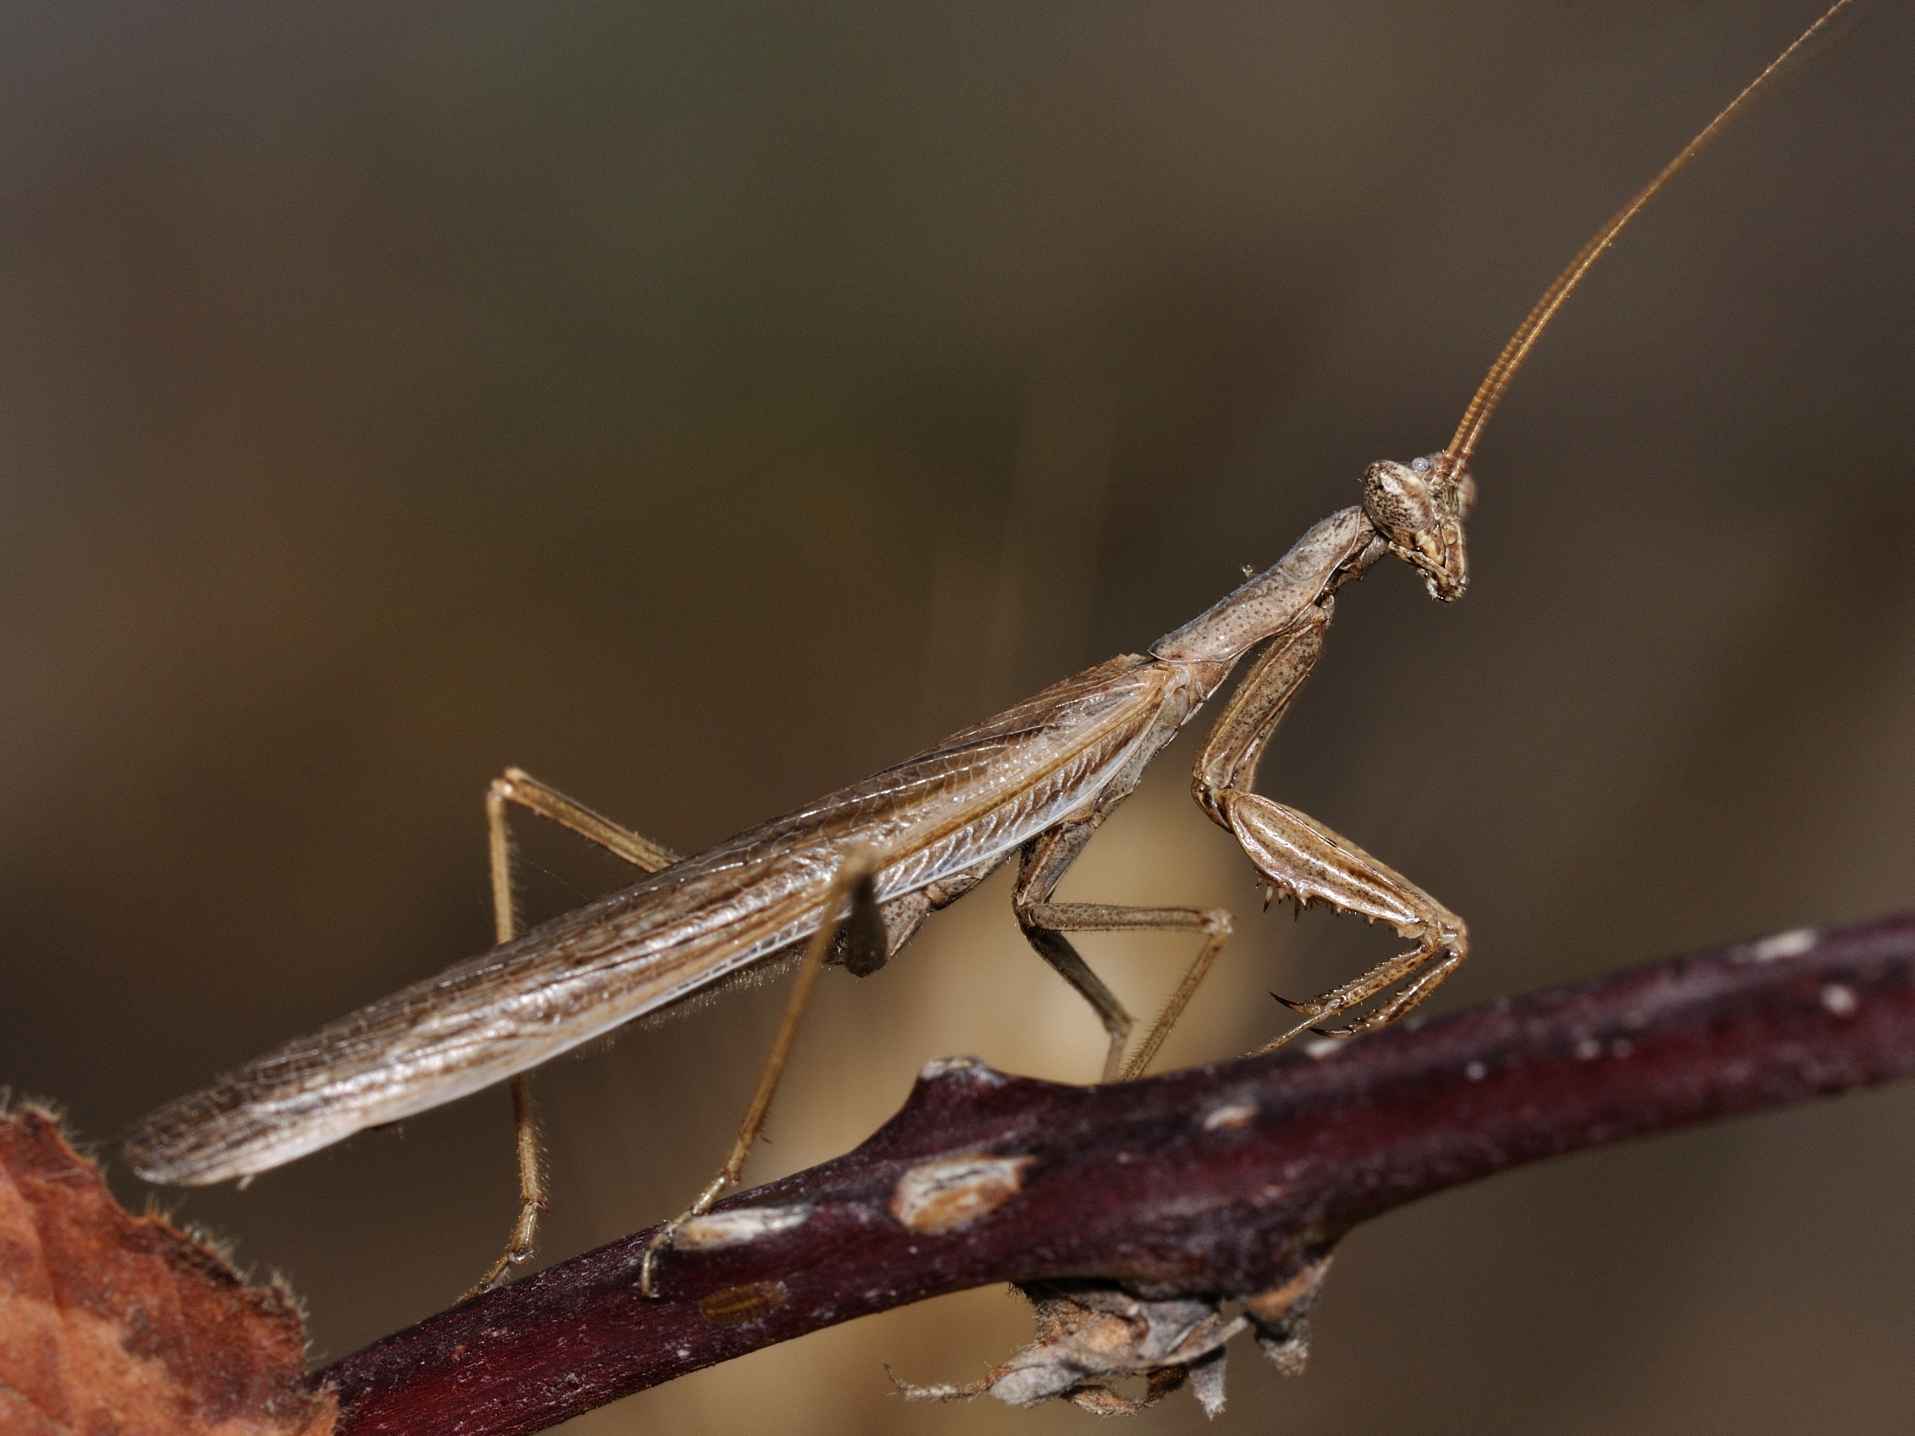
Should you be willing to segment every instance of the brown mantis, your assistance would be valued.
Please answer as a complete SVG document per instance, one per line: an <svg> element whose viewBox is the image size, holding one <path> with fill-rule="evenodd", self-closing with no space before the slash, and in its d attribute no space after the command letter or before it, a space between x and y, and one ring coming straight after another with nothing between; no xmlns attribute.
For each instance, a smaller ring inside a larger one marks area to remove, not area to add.
<svg viewBox="0 0 1915 1436"><path fill-rule="evenodd" d="M1230 923L1222 911L1053 901L1062 874L1154 756L1260 643L1267 646L1224 707L1197 767L1196 796L1276 892L1385 921L1413 945L1354 979L1297 1004L1300 1019L1271 1045L1314 1025L1348 1033L1397 1019L1427 997L1467 953L1464 924L1431 896L1319 824L1249 790L1258 759L1321 650L1337 591L1389 553L1414 566L1439 600L1460 597L1467 581L1462 527L1474 489L1467 462L1496 401L1557 307L1614 235L1721 124L1720 116L1574 259L1497 361L1447 449L1413 464L1377 463L1365 475L1363 501L1315 525L1281 560L1147 650L1103 663L867 781L684 861L514 770L495 783L488 805L499 948L260 1059L213 1088L156 1112L130 1144L138 1168L156 1180L202 1182L249 1176L373 1125L398 1119L524 1071L558 1052L780 952L807 949L790 1012L729 1162L691 1209L700 1212L737 1176L788 1050L798 1009L831 949L853 971L874 971L935 911L1017 856L1016 915L1033 946L1095 1009L1107 1030L1106 1078L1141 1073L1219 952ZM630 889L518 937L514 933L505 813L515 803L581 833L654 874ZM1165 1010L1126 1060L1131 1018L1070 945L1070 932L1154 928L1190 930L1199 948ZM512 1244L490 1277L530 1252L543 1190L523 1087L518 1085L522 1208Z"/></svg>

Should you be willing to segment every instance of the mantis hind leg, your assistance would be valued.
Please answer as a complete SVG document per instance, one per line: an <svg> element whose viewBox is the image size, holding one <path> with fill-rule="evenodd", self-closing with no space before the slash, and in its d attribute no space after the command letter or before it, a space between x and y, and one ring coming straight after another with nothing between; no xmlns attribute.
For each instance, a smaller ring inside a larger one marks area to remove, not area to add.
<svg viewBox="0 0 1915 1436"><path fill-rule="evenodd" d="M516 805L572 831L650 874L676 863L679 855L599 814L517 768L508 768L489 786L486 799L489 857L497 942L506 943L516 935L510 834L508 820L509 805ZM549 1201L536 1109L526 1073L511 1081L519 1205L504 1248L468 1295L492 1288L513 1268L527 1262L535 1252L538 1222Z"/></svg>

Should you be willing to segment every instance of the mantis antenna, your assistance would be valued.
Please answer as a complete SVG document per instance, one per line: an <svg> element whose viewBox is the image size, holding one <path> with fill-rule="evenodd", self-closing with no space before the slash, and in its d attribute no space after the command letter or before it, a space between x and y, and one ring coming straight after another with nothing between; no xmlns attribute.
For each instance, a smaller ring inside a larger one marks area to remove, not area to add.
<svg viewBox="0 0 1915 1436"><path fill-rule="evenodd" d="M1826 28L1854 0L1838 0L1758 74L1641 189L1587 240L1542 294L1500 352L1476 390L1444 454L1455 464L1466 463L1508 386L1551 320L1605 251L1657 194L1741 112L1761 88L1796 58L1806 44Z"/></svg>

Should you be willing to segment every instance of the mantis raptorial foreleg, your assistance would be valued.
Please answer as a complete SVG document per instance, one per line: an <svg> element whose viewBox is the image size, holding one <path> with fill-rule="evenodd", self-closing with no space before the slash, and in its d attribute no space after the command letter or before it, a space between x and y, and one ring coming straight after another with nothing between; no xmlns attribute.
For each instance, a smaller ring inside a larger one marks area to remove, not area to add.
<svg viewBox="0 0 1915 1436"><path fill-rule="evenodd" d="M486 798L488 848L497 943L504 944L517 936L507 805L516 804L587 839L646 872L657 872L679 860L676 853L618 824L514 766L505 770L489 787ZM492 1288L511 1268L529 1259L535 1250L538 1223L548 1201L536 1110L526 1073L511 1079L515 1148L520 1204L504 1248L468 1295Z"/></svg>
<svg viewBox="0 0 1915 1436"><path fill-rule="evenodd" d="M1126 1067L1122 1056L1135 1020L1083 960L1065 935L1069 932L1130 930L1201 931L1205 935L1173 998L1173 1022L1210 967L1231 931L1232 919L1227 910L1180 907L1144 907L1102 903L1054 903L1048 900L1070 865L1076 860L1102 820L1101 813L1055 826L1023 847L1013 904L1020 926L1033 947L1096 1011L1110 1038L1101 1080L1138 1076L1161 1043L1161 1036ZM1161 1016L1152 1033L1168 1028Z"/></svg>
<svg viewBox="0 0 1915 1436"><path fill-rule="evenodd" d="M687 1222L707 1212L719 1197L738 1181L750 1151L764 1123L792 1049L796 1031L828 954L841 940L846 951L845 965L853 970L874 970L883 964L888 933L882 910L876 900L875 876L881 864L869 851L859 850L846 855L839 864L824 902L825 919L809 939L776 1035L761 1070L758 1084L725 1163L685 1211L662 1226L648 1244L641 1263L640 1290L645 1297L653 1296L657 1259ZM833 921L832 912L848 898L850 907L843 919Z"/></svg>
<svg viewBox="0 0 1915 1436"><path fill-rule="evenodd" d="M1377 964L1354 980L1290 1006L1307 1019L1258 1050L1282 1045L1321 1019L1347 1012L1388 991L1389 999L1357 1021L1320 1031L1343 1037L1394 1021L1420 1003L1460 964L1467 952L1467 931L1461 919L1419 887L1348 840L1303 813L1249 791L1259 760L1294 696L1319 659L1332 607L1327 597L1304 611L1293 628L1275 638L1231 697L1200 754L1193 779L1194 797L1213 819L1230 832L1266 882L1266 897L1289 896L1300 908L1313 900L1391 926L1416 948Z"/></svg>

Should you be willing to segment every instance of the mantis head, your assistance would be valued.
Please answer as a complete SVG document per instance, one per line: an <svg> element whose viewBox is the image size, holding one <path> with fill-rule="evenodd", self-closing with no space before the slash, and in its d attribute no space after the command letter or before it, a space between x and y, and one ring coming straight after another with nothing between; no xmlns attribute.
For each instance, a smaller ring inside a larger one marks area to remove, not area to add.
<svg viewBox="0 0 1915 1436"><path fill-rule="evenodd" d="M1787 67L1807 43L1847 8L1851 0L1839 0L1776 58L1586 241L1535 303L1507 342L1476 390L1451 441L1442 453L1416 459L1407 465L1391 461L1373 463L1365 474L1363 509L1392 553L1422 571L1431 596L1447 602L1461 597L1469 582L1462 527L1476 495L1468 464L1487 423L1546 327L1597 261L1642 210L1726 125L1777 72Z"/></svg>
<svg viewBox="0 0 1915 1436"><path fill-rule="evenodd" d="M1408 464L1387 460L1372 463L1364 473L1363 510L1393 554L1421 571L1431 597L1447 602L1461 598L1468 586L1468 567L1462 526L1475 500L1475 483L1464 460L1443 453L1417 458Z"/></svg>

